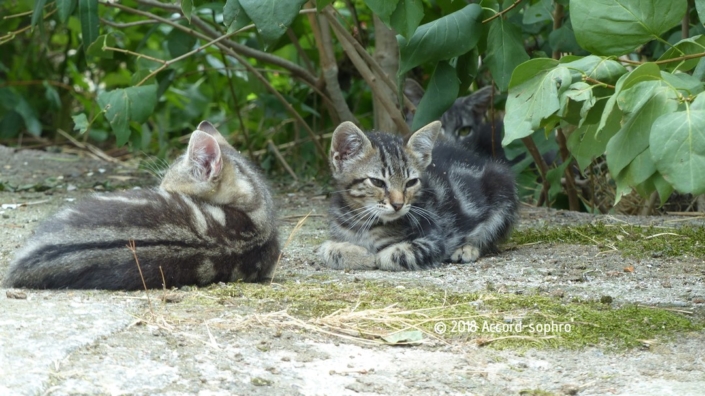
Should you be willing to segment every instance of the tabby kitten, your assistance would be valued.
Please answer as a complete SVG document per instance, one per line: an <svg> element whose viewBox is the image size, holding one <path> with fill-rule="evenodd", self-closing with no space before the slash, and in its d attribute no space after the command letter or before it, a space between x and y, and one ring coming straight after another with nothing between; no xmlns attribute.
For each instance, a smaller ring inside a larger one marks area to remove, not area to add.
<svg viewBox="0 0 705 396"><path fill-rule="evenodd" d="M330 153L330 165L338 188L331 200L331 240L324 242L319 251L325 266L337 269L415 270L437 266L442 262L473 262L483 254L496 250L496 244L508 235L517 218L517 196L513 174L507 166L470 152L456 142L446 139L437 139L441 131L441 123L436 121L420 129L411 136L406 144L396 135L376 132L365 134L352 123L344 122L334 131Z"/></svg>
<svg viewBox="0 0 705 396"><path fill-rule="evenodd" d="M210 123L203 121L191 135L187 151L167 171L159 188L91 196L73 207L63 209L43 223L16 256L4 281L5 287L95 289L139 289L144 286L133 255L127 247L128 241L134 240L141 270L147 287L154 288L169 287L187 285L203 285L223 281L260 281L270 278L279 253L279 246L274 221L275 216L271 194L260 173L241 155L236 151Z"/></svg>

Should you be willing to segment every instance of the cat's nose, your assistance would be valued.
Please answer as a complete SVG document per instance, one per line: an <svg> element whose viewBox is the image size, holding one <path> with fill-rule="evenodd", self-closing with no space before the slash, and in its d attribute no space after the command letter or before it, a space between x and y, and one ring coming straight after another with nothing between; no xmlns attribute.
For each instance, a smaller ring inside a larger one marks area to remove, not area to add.
<svg viewBox="0 0 705 396"><path fill-rule="evenodd" d="M403 206L403 203L391 203L392 206L395 211L399 211Z"/></svg>

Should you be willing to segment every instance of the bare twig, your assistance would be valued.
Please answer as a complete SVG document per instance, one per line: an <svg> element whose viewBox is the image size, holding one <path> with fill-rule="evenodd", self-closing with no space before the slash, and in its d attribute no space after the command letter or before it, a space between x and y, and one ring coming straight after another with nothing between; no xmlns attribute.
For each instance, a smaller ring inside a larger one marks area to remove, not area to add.
<svg viewBox="0 0 705 396"><path fill-rule="evenodd" d="M615 86L602 82L591 77L585 75L582 78L584 81L598 85L604 86L604 87L612 89L615 89Z"/></svg>
<svg viewBox="0 0 705 396"><path fill-rule="evenodd" d="M232 50L244 56L252 57L262 62L278 66L290 71L293 76L300 79L309 85L316 86L316 78L305 69L283 58L257 50L247 46L228 40L224 40L223 44ZM164 23L205 40L222 35L212 28L198 16L194 14L191 20L192 24L203 30L204 33L198 32L190 28L161 17L149 12L136 9L115 3L105 3L106 6L114 7L135 14L144 16ZM140 4L150 6L173 12L181 13L180 5L176 4L163 3L151 0L136 0Z"/></svg>
<svg viewBox="0 0 705 396"><path fill-rule="evenodd" d="M548 166L544 160L538 148L530 136L528 136L521 139L527 149L534 160L539 172L539 174L542 180L542 189L537 206L541 206L547 201L548 197L548 192L550 188L550 184L546 177L548 170Z"/></svg>
<svg viewBox="0 0 705 396"><path fill-rule="evenodd" d="M276 263L272 272L272 276L270 280L270 285L272 284L276 270L278 267L281 259L283 255L284 251L292 241L294 237L303 226L311 214L311 211L307 215L299 220L290 233L288 237L281 250Z"/></svg>
<svg viewBox="0 0 705 396"><path fill-rule="evenodd" d="M69 134L61 129L57 129L57 132L71 142L72 144L81 149L87 150L89 151L99 158L105 161L113 163L120 163L120 161L106 154L103 151L89 143L84 143L80 142L74 138Z"/></svg>
<svg viewBox="0 0 705 396"><path fill-rule="evenodd" d="M285 169L296 182L298 182L298 178L297 176L290 166L271 139L268 139L267 142L269 147L276 157L280 162Z"/></svg>
<svg viewBox="0 0 705 396"><path fill-rule="evenodd" d="M316 135L313 131L293 107L267 80L264 76L231 47L240 47L249 48L244 46L236 45L225 36L219 36L219 33L211 28L199 18L195 14L192 18L192 23L214 36L219 38L213 39L209 44L213 44L234 58L239 62L265 86L265 88L277 98L287 110L302 126L310 135L314 144L322 157L327 157L326 153ZM169 20L147 12L128 7L115 3L105 3L110 6L118 8L125 11L154 19L202 39L209 39L206 35ZM161 8L173 10L173 6L148 0L139 0L138 2L143 4ZM309 75L306 70L296 66L294 66L302 71L304 75ZM297 72L292 69L289 69L295 76ZM322 92L318 91L322 97L327 98ZM312 84L315 88L315 79L314 78ZM273 58L266 53L268 59ZM248 48L246 52L251 53ZM281 60L279 57L272 57Z"/></svg>
<svg viewBox="0 0 705 396"><path fill-rule="evenodd" d="M405 136L410 134L409 128L402 116L401 112L397 108L392 99L382 91L378 85L378 78L372 71L369 66L373 63L379 67L375 61L367 62L355 48L354 44L357 42L349 36L349 34L336 19L331 7L327 6L324 11L343 49L372 90L373 94L378 97L379 101L390 115L399 132ZM384 80L383 76L387 75L380 69L380 77ZM370 59L372 58L367 54Z"/></svg>
<svg viewBox="0 0 705 396"><path fill-rule="evenodd" d="M154 20L141 20L128 23L120 23L114 22L100 17L100 22L108 26L116 28L121 29L137 26L159 23ZM182 18L178 18L177 20Z"/></svg>
<svg viewBox="0 0 705 396"><path fill-rule="evenodd" d="M149 296L148 289L139 262L136 252L136 242L131 238L128 242L127 248L131 251L135 260L143 285L149 306L150 311L154 316L154 312L152 308L151 300Z"/></svg>
<svg viewBox="0 0 705 396"><path fill-rule="evenodd" d="M326 18L320 15L312 14L307 14L309 20L318 50L320 63L323 77L326 82L326 88L335 112L331 114L334 123L337 124L343 121L351 121L358 124L358 121L352 113L344 97L339 84L338 75L338 69L333 48L333 44L328 23Z"/></svg>
<svg viewBox="0 0 705 396"><path fill-rule="evenodd" d="M353 38L350 34L335 17L334 10L331 6L327 6L323 12L328 19L336 34L341 42L343 38L353 46L364 60L369 64L380 79L394 92L398 92L398 88L395 82L385 73L381 67L359 42ZM404 105L411 113L415 112L415 107L408 98L404 97Z"/></svg>

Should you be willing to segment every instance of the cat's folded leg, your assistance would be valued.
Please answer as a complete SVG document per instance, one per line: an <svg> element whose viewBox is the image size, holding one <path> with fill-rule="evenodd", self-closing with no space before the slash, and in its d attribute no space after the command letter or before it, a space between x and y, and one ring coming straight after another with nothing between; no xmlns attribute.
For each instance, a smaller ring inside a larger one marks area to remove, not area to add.
<svg viewBox="0 0 705 396"><path fill-rule="evenodd" d="M377 253L377 265L381 270L395 271L416 270L435 267L439 265L444 255L444 246L442 241L432 238L418 238L410 242L402 242L391 245L383 249Z"/></svg>
<svg viewBox="0 0 705 396"><path fill-rule="evenodd" d="M362 246L357 245L347 242L329 241L323 243L319 249L319 254L325 266L334 269L376 269L377 265L375 261L375 255Z"/></svg>

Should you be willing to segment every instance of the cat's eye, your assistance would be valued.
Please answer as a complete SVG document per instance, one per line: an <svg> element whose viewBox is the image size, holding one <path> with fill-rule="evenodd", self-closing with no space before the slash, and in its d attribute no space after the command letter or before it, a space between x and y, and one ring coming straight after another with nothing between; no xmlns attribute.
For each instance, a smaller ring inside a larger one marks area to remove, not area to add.
<svg viewBox="0 0 705 396"><path fill-rule="evenodd" d="M419 183L419 179L417 177L406 182L406 188L409 188L414 186L418 184Z"/></svg>
<svg viewBox="0 0 705 396"><path fill-rule="evenodd" d="M382 188L386 186L386 184L383 180L374 178L369 178L370 182L375 186L379 188Z"/></svg>

